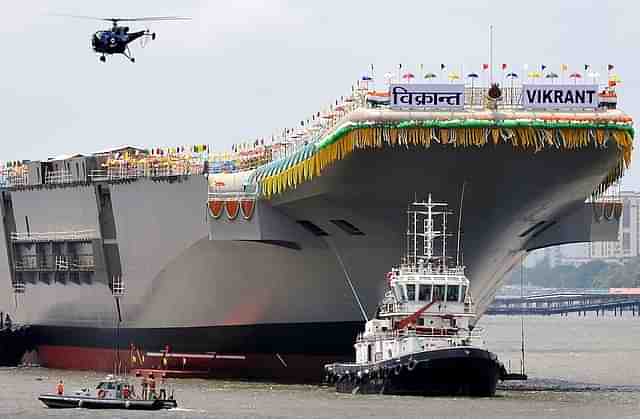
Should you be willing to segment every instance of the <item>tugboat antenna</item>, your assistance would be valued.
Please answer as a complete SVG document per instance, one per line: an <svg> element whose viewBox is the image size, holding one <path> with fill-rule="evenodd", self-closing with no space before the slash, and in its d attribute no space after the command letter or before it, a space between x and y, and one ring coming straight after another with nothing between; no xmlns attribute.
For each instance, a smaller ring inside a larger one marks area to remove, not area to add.
<svg viewBox="0 0 640 419"><path fill-rule="evenodd" d="M525 373L525 343L524 320L524 311L521 314L521 357L522 355L521 364L521 373L524 377ZM521 262L521 302L524 297L524 261L524 257Z"/></svg>
<svg viewBox="0 0 640 419"><path fill-rule="evenodd" d="M462 185L462 189L461 193L459 211L458 229L457 236L457 242L456 263L456 267L461 265L460 264L460 246L461 234L462 210L466 181L464 181Z"/></svg>
<svg viewBox="0 0 640 419"><path fill-rule="evenodd" d="M490 37L489 42L489 57L490 61L489 68L490 81L489 85L491 86L493 83L493 25L489 25L489 33Z"/></svg>

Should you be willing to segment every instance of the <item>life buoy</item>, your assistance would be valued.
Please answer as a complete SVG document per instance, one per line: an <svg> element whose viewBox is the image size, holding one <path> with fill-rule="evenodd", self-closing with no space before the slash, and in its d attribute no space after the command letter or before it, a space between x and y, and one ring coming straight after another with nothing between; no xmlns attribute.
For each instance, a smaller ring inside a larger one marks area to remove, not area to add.
<svg viewBox="0 0 640 419"><path fill-rule="evenodd" d="M102 389L100 389L97 394L98 398L100 398L100 399L104 398L106 394L104 390Z"/></svg>
<svg viewBox="0 0 640 419"><path fill-rule="evenodd" d="M408 362L407 366L407 370L409 371L413 371L417 365L417 361L415 359L412 359Z"/></svg>

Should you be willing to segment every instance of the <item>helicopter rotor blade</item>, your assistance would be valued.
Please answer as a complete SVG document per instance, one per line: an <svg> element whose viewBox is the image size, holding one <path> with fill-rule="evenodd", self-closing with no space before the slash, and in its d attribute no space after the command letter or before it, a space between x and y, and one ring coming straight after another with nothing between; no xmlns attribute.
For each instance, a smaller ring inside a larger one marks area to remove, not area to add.
<svg viewBox="0 0 640 419"><path fill-rule="evenodd" d="M79 15L57 14L53 14L50 16L67 17L78 19L94 20L101 21L114 22L120 20L117 18L108 18L89 16Z"/></svg>
<svg viewBox="0 0 640 419"><path fill-rule="evenodd" d="M158 17L151 17L129 18L117 18L118 21L128 22L145 21L182 21L191 20L191 17L165 16L160 16Z"/></svg>
<svg viewBox="0 0 640 419"><path fill-rule="evenodd" d="M110 22L114 23L121 22L151 21L178 21L191 20L191 17L165 16L147 17L131 18L109 17L100 17L79 15L53 14L53 16L68 17L80 19L96 20Z"/></svg>

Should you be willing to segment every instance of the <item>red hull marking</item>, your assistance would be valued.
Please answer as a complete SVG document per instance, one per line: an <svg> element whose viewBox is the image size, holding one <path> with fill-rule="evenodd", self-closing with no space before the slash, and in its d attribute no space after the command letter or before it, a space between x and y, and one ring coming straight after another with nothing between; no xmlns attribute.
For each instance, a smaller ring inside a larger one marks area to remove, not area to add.
<svg viewBox="0 0 640 419"><path fill-rule="evenodd" d="M189 358L183 365L182 359L174 358L168 358L166 367L161 367L162 363L160 357L145 357L144 365L132 364L129 355L129 349L119 351L123 369L132 371L138 369L171 370L174 377L189 377L189 371L202 377L206 370L208 378L267 378L293 381L298 382L302 381L317 382L321 381L325 364L337 361L346 361L346 359L338 359L329 355L271 354L237 354L244 355L246 359L230 359L226 358L206 359ZM43 345L38 347L39 358L42 365L49 368L62 369L103 371L108 372L113 371L115 359L115 353L114 349L67 346L55 346ZM223 356L236 354L219 354Z"/></svg>

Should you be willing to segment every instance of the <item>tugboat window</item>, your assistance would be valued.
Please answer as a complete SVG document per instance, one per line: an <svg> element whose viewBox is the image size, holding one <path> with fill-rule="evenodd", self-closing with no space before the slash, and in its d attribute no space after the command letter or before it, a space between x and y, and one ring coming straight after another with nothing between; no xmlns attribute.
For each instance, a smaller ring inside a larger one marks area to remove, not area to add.
<svg viewBox="0 0 640 419"><path fill-rule="evenodd" d="M419 295L418 297L419 301L429 301L431 297L431 286L430 284L428 285L423 284L419 285Z"/></svg>
<svg viewBox="0 0 640 419"><path fill-rule="evenodd" d="M408 284L406 285L407 291L407 300L410 301L414 301L416 296L416 293L415 284Z"/></svg>
<svg viewBox="0 0 640 419"><path fill-rule="evenodd" d="M445 293L445 285L435 285L434 288L434 293L433 300L436 301L444 301Z"/></svg>
<svg viewBox="0 0 640 419"><path fill-rule="evenodd" d="M459 286L449 286L447 290L447 301L452 302L457 302L459 297Z"/></svg>

